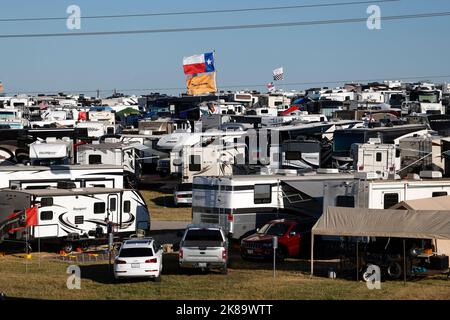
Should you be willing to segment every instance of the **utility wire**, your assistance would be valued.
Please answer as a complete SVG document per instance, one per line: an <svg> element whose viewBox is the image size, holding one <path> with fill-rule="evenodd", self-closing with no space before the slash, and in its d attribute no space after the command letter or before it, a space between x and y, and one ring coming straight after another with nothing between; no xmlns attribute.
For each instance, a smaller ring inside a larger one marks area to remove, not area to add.
<svg viewBox="0 0 450 320"><path fill-rule="evenodd" d="M31 38L54 37L66 37L89 36L125 35L134 34L176 33L183 32L215 31L222 30L258 29L263 28L289 27L319 25L342 24L351 23L366 22L368 18L364 17L365 18L355 18L328 20L303 21L279 23L253 24L243 25L216 26L202 27L180 28L158 29L129 30L117 31L104 31L88 32L66 33L54 33L8 34L1 34L0 38ZM426 13L403 15L387 16L381 17L382 21L390 21L411 19L428 18L450 16L450 12L436 12L434 13Z"/></svg>
<svg viewBox="0 0 450 320"><path fill-rule="evenodd" d="M19 92L23 94L41 93L44 94L48 93L65 92L87 93L106 92L132 92L155 91L184 90L187 88L185 87L167 87L159 88L155 87L153 88L125 88L121 89L117 88L109 89L85 90L51 90L41 91L37 90L33 91L29 91L16 90L3 93L4 95L11 94L15 92ZM428 79L426 80L444 78L450 78L450 74L446 75L415 76L405 77L396 77L395 79L383 78L362 79L344 80L319 81L313 82L297 82L279 83L278 86L286 86L309 85L323 84L350 83L358 83L371 82L381 80L411 80ZM247 89L253 87L266 87L267 84L236 84L234 85L227 85L219 86L219 88L243 88Z"/></svg>
<svg viewBox="0 0 450 320"><path fill-rule="evenodd" d="M286 10L298 9L315 8L358 5L367 4L374 4L392 2L398 2L402 0L377 0L373 1L354 1L335 3L313 4L298 5L286 6L264 7L253 8L231 9L208 10L200 11L168 12L144 13L127 14L105 15L82 16L81 19L109 19L124 18L141 17L164 16L190 15L207 14L230 13L263 11ZM34 21L68 20L68 16L64 17L43 17L21 18L1 18L0 22L11 22Z"/></svg>

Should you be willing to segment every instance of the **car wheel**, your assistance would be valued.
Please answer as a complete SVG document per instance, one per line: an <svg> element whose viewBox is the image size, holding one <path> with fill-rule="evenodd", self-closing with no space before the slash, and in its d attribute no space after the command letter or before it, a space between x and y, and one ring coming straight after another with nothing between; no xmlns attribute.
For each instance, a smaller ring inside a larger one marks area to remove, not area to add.
<svg viewBox="0 0 450 320"><path fill-rule="evenodd" d="M161 275L160 273L157 277L153 278L154 282L161 282Z"/></svg>

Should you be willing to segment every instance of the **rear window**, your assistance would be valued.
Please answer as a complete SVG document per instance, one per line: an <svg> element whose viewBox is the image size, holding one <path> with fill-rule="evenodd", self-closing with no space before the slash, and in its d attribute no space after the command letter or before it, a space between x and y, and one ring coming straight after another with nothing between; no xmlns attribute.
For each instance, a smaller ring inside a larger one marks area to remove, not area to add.
<svg viewBox="0 0 450 320"><path fill-rule="evenodd" d="M193 229L194 230L188 230L187 235L186 233L185 241L223 241L223 239L220 231L218 230L201 229L197 230Z"/></svg>
<svg viewBox="0 0 450 320"><path fill-rule="evenodd" d="M122 257L126 258L133 257L140 257L153 256L153 250L150 248L123 248L121 251L119 256Z"/></svg>

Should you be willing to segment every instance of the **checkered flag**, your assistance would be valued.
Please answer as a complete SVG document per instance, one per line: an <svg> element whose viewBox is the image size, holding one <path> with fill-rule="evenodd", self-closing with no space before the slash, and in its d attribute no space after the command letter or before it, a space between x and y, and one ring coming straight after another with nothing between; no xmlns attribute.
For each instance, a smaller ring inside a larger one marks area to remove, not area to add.
<svg viewBox="0 0 450 320"><path fill-rule="evenodd" d="M276 81L283 80L283 74L284 76L283 69L281 66L280 68L274 69L273 72L273 80Z"/></svg>

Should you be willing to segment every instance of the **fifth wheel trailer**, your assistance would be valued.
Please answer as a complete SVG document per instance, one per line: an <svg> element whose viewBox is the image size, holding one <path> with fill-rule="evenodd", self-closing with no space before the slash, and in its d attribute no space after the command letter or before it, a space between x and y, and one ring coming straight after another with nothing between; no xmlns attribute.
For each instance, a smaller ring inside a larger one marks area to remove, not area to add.
<svg viewBox="0 0 450 320"><path fill-rule="evenodd" d="M11 214L23 212L31 207L37 207L37 225L27 227L31 230L17 228L13 231L0 230L0 240L23 240L27 238L31 241L39 239L49 242L63 243L65 251L71 251L73 242L81 242L87 245L92 241L106 238L108 223L107 219L112 222L114 234L119 237L124 237L134 234L140 229L147 233L150 229L150 214L144 200L137 191L133 190L104 188L76 188L74 189L51 189L19 190L5 189L0 191L0 225L4 225L11 218Z"/></svg>
<svg viewBox="0 0 450 320"><path fill-rule="evenodd" d="M46 167L47 166L29 166L18 165L14 166L0 166L0 189L7 188L14 188L23 189L56 187L59 182L65 182L69 181L74 183L76 187L95 187L118 188L123 188L123 182L124 178L123 167L119 166L103 165L62 165Z"/></svg>

